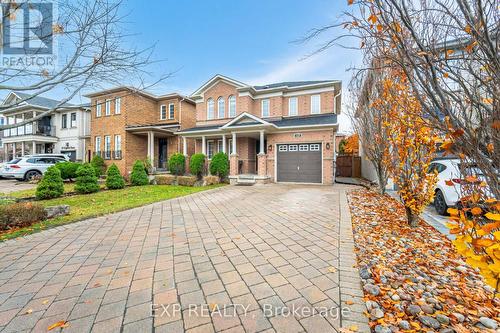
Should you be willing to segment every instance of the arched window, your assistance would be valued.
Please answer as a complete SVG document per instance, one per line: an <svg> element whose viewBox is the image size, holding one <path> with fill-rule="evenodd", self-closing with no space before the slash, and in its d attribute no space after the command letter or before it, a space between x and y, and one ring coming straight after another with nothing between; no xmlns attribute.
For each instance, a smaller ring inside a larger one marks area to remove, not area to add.
<svg viewBox="0 0 500 333"><path fill-rule="evenodd" d="M235 117L236 115L236 99L234 95L230 95L228 99L229 109L229 117Z"/></svg>
<svg viewBox="0 0 500 333"><path fill-rule="evenodd" d="M225 102L223 97L219 97L218 100L218 118L224 118L225 116Z"/></svg>
<svg viewBox="0 0 500 333"><path fill-rule="evenodd" d="M207 119L214 119L214 102L212 98L209 98L207 101Z"/></svg>

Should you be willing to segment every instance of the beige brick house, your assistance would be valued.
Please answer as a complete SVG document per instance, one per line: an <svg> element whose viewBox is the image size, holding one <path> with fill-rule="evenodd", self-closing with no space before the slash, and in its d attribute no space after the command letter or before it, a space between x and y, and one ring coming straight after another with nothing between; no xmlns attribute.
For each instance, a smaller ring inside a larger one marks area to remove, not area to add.
<svg viewBox="0 0 500 333"><path fill-rule="evenodd" d="M196 104L196 125L190 128L185 127L175 134L182 136L184 140L194 139L196 143L195 151L205 153L209 160L216 152L223 151L230 155L230 178L232 183L242 182L294 182L332 184L334 179L335 134L338 129L337 116L340 112L341 98L341 82L333 80L317 81L284 82L260 86L252 86L222 75L216 75L194 92L190 97ZM186 146L183 151L185 155L191 155Z"/></svg>
<svg viewBox="0 0 500 333"><path fill-rule="evenodd" d="M196 110L194 101L182 95L174 93L158 96L142 91L127 87L119 87L86 95L91 99L91 135L89 149L87 153L87 161L95 154L101 155L108 165L115 163L123 174L128 175L135 161L149 159L156 170L166 170L168 159L172 154L183 150L181 139L176 134L179 130L195 126L195 116ZM186 150L188 154L194 153L194 141L186 140Z"/></svg>

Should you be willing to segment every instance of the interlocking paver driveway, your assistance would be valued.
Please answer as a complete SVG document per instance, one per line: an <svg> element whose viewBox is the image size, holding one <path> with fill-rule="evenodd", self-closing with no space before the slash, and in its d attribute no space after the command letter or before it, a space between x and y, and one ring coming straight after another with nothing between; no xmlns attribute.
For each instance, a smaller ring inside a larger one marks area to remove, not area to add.
<svg viewBox="0 0 500 333"><path fill-rule="evenodd" d="M333 315L311 315L312 307L319 309L338 308L342 292L339 287L339 252L340 236L339 227L342 190L328 186L305 186L268 185L248 187L227 187L150 205L45 231L32 236L3 244L0 249L0 327L5 331L46 331L48 326L62 320L69 322L63 331L92 332L210 332L215 331L240 332L329 332L339 328L340 319ZM350 276L352 296L361 296L356 288L357 274ZM287 316L276 314L282 308L300 310Z"/></svg>

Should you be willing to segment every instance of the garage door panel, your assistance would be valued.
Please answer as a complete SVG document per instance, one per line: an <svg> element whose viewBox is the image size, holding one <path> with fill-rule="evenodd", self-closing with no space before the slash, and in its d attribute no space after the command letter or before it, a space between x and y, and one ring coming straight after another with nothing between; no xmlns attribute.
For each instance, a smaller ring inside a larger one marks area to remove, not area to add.
<svg viewBox="0 0 500 333"><path fill-rule="evenodd" d="M314 144L290 144L278 145L277 150L277 182L293 182L316 183L322 183L322 168L321 143L316 143Z"/></svg>

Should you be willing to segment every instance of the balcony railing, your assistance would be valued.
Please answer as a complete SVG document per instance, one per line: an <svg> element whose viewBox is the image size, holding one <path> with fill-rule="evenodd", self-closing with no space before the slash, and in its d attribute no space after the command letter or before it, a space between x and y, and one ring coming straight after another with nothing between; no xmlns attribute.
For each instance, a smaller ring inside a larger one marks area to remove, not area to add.
<svg viewBox="0 0 500 333"><path fill-rule="evenodd" d="M55 127L47 125L38 125L35 121L34 123L30 123L20 126L4 130L4 137L12 137L28 135L54 136L56 135Z"/></svg>

